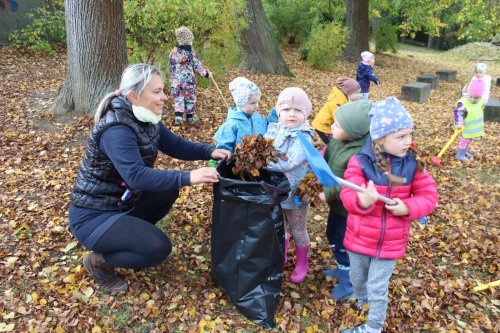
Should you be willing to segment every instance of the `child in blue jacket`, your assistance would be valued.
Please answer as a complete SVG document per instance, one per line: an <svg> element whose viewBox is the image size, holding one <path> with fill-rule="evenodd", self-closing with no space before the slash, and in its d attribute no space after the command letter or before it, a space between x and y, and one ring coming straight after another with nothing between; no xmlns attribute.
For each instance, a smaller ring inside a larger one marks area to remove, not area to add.
<svg viewBox="0 0 500 333"><path fill-rule="evenodd" d="M225 122L219 128L214 136L217 148L223 148L229 151L233 152L237 143L241 142L245 135L257 135L266 133L269 122L277 122L277 116L273 108L269 113L267 119L258 112L260 98L261 92L257 85L244 77L238 77L229 83L229 88L235 104L228 109L228 114Z"/></svg>
<svg viewBox="0 0 500 333"><path fill-rule="evenodd" d="M373 68L375 63L375 58L373 54L369 51L365 51L361 53L362 61L358 65L357 70L356 79L360 85L361 89L360 99L366 99L369 97L370 81L373 81L376 85L380 85L380 80L375 76Z"/></svg>

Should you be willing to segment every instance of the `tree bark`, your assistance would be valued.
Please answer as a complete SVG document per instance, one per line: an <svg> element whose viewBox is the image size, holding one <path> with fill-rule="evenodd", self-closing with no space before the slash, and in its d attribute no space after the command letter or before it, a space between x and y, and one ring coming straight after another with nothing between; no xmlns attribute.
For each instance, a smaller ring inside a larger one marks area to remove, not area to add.
<svg viewBox="0 0 500 333"><path fill-rule="evenodd" d="M244 55L241 63L237 69L247 70L253 73L262 73L279 74L289 76L293 76L281 54L277 40L273 34L272 29L264 10L261 0L247 0L248 28L241 30L241 41Z"/></svg>
<svg viewBox="0 0 500 333"><path fill-rule="evenodd" d="M128 63L127 56L123 7L123 0L65 0L65 12L67 43L68 72L65 82L59 91L54 103L54 111L58 114L63 114L72 111L82 114L93 114L98 104L104 95L118 88L122 72Z"/></svg>
<svg viewBox="0 0 500 333"><path fill-rule="evenodd" d="M346 6L346 21L349 32L349 39L344 53L344 57L346 60L354 62L360 59L361 52L369 50L369 15L368 17L369 0L345 0Z"/></svg>

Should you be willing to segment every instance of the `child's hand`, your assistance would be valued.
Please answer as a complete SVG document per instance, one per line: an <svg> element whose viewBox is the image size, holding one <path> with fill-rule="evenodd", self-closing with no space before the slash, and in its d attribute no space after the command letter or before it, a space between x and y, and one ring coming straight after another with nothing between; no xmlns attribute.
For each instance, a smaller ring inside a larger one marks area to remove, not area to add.
<svg viewBox="0 0 500 333"><path fill-rule="evenodd" d="M393 215L398 216L402 216L409 215L409 210L405 203L400 199L398 198L394 198L396 199L392 199L398 204L394 205L390 205L386 204L385 207L387 210L391 211Z"/></svg>
<svg viewBox="0 0 500 333"><path fill-rule="evenodd" d="M213 73L211 71L207 70L208 76L208 78L212 78L213 77Z"/></svg>
<svg viewBox="0 0 500 333"><path fill-rule="evenodd" d="M319 198L321 202L326 202L326 197L324 192L320 192L319 194L318 192L318 198Z"/></svg>
<svg viewBox="0 0 500 333"><path fill-rule="evenodd" d="M376 189L374 185L373 181L370 180L367 185L363 184L361 187L366 189L366 192L364 193L359 192L357 193L360 204L360 206L364 208L368 208L372 205L378 200L378 196L379 194Z"/></svg>

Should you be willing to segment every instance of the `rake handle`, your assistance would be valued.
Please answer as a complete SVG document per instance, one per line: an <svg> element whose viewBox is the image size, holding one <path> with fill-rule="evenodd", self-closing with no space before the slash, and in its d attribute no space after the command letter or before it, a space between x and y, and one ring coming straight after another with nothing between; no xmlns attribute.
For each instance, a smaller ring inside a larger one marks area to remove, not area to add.
<svg viewBox="0 0 500 333"><path fill-rule="evenodd" d="M218 85L213 77L214 76L210 76L211 79L218 92L222 98L224 102L226 107L229 108L229 106L222 92L218 86Z"/></svg>
<svg viewBox="0 0 500 333"><path fill-rule="evenodd" d="M442 158L441 157L449 147L454 141L457 137L464 129L464 127L455 130L454 133L450 139L442 149L437 156L438 158Z"/></svg>

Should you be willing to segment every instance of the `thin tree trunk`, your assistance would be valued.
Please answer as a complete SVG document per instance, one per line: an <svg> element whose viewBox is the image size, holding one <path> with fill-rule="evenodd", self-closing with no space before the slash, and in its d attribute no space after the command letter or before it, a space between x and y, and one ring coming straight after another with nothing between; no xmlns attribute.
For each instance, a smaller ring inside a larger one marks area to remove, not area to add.
<svg viewBox="0 0 500 333"><path fill-rule="evenodd" d="M349 61L356 61L360 59L361 52L369 50L369 24L368 17L369 0L345 0L346 6L346 21L349 32L349 39L344 54L344 58Z"/></svg>
<svg viewBox="0 0 500 333"><path fill-rule="evenodd" d="M241 70L247 70L253 73L264 73L279 74L289 76L293 76L283 58L280 51L278 43L272 31L271 27L264 10L261 0L247 0L248 22L248 28L241 31L241 41L244 55L241 63L238 68Z"/></svg>
<svg viewBox="0 0 500 333"><path fill-rule="evenodd" d="M66 79L59 91L54 103L54 110L58 115L72 111L83 114L93 114L99 102L105 94L117 89L120 81L121 74L128 62L125 35L123 7L123 0L65 0L68 66L68 71Z"/></svg>

